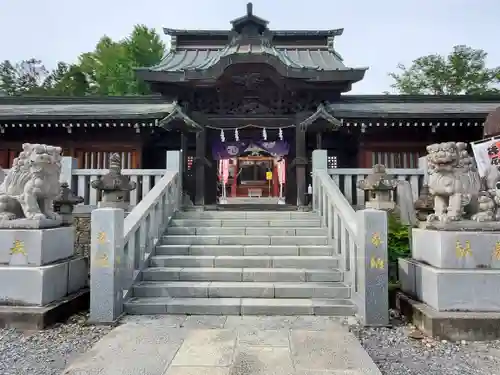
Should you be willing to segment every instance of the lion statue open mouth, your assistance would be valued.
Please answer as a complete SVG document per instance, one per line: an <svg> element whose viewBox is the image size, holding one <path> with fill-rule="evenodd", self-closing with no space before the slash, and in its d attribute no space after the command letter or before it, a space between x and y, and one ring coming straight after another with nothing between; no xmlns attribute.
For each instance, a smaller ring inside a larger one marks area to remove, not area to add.
<svg viewBox="0 0 500 375"><path fill-rule="evenodd" d="M427 146L427 157L429 172L429 191L434 197L434 214L429 215L428 222L437 220L444 222L461 220L466 213L476 213L478 203L477 199L481 188L481 181L474 162L473 158L468 155L466 143L460 142L445 142Z"/></svg>
<svg viewBox="0 0 500 375"><path fill-rule="evenodd" d="M0 220L28 219L35 220L47 219L61 221L61 217L53 209L54 199L58 196L60 187L59 180L61 169L62 149L58 147L40 144L34 144L24 143L22 147L22 151L14 161L12 166L0 186Z"/></svg>

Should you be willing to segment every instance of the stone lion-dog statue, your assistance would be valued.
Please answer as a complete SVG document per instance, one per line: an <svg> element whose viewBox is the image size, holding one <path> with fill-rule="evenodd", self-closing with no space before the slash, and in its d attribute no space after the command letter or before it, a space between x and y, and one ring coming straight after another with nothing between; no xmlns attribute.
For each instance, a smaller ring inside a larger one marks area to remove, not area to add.
<svg viewBox="0 0 500 375"><path fill-rule="evenodd" d="M38 221L42 220L61 221L61 216L54 211L53 206L54 199L58 196L60 188L59 178L61 171L62 149L59 147L41 144L24 143L22 147L22 152L14 159L12 167L8 172L0 185L0 220L30 219Z"/></svg>
<svg viewBox="0 0 500 375"><path fill-rule="evenodd" d="M427 222L437 221L446 222L462 220L478 211L478 196L481 189L481 180L476 168L474 159L470 157L467 151L467 145L462 142L444 142L427 146L427 155L429 178L429 191L434 197L434 213L428 216Z"/></svg>

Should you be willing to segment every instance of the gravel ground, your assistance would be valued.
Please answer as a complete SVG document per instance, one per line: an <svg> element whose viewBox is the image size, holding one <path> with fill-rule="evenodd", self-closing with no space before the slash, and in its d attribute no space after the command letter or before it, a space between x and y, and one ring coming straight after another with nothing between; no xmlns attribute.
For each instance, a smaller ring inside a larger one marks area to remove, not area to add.
<svg viewBox="0 0 500 375"><path fill-rule="evenodd" d="M359 338L365 349L380 369L383 375L500 375L500 340L489 342L468 342L464 341L456 343L430 339L424 336L410 325L396 318L392 320L393 328L364 328L357 326L350 326L351 331Z"/></svg>
<svg viewBox="0 0 500 375"><path fill-rule="evenodd" d="M87 350L113 328L101 326L85 326L87 315L74 315L66 323L57 325L50 329L36 332L24 333L11 329L0 329L0 375L59 375L70 361L77 355Z"/></svg>

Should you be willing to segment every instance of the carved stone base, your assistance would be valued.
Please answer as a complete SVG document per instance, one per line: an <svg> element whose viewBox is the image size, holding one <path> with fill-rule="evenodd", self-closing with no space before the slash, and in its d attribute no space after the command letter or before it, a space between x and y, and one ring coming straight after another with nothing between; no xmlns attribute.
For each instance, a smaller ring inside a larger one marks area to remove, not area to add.
<svg viewBox="0 0 500 375"><path fill-rule="evenodd" d="M74 255L74 245L75 231L74 227L58 227L60 228L40 229L4 229L0 230L0 264L7 264L13 266L39 266L51 263L61 259L65 259Z"/></svg>
<svg viewBox="0 0 500 375"><path fill-rule="evenodd" d="M494 232L440 231L416 228L412 230L412 258L435 267L453 269L500 269L500 233Z"/></svg>
<svg viewBox="0 0 500 375"><path fill-rule="evenodd" d="M439 222L437 221L425 224L426 229L434 230L447 231L463 231L486 232L496 231L500 232L500 222L479 222L471 220L463 220L459 221L454 221L447 223Z"/></svg>
<svg viewBox="0 0 500 375"><path fill-rule="evenodd" d="M36 229L53 228L58 227L62 225L62 218L58 220L46 219L41 219L37 220L22 218L24 219L18 219L10 220L0 219L0 229Z"/></svg>
<svg viewBox="0 0 500 375"><path fill-rule="evenodd" d="M0 305L17 306L43 306L55 301L59 300L70 294L78 291L87 286L88 282L88 261L84 258L75 258L40 267L24 266L19 267L5 266L0 266Z"/></svg>
<svg viewBox="0 0 500 375"><path fill-rule="evenodd" d="M500 270L491 270L480 269L470 270L442 269L430 266L414 260L399 259L399 276L402 291L433 308L438 311L496 312L500 312L500 300L497 295L500 289Z"/></svg>
<svg viewBox="0 0 500 375"><path fill-rule="evenodd" d="M127 211L130 209L130 203L128 202L113 202L107 201L109 202L102 201L98 203L98 208L119 208L124 210Z"/></svg>
<svg viewBox="0 0 500 375"><path fill-rule="evenodd" d="M370 200L365 203L365 208L377 209L382 210L392 210L396 207L395 202L391 201L379 200Z"/></svg>

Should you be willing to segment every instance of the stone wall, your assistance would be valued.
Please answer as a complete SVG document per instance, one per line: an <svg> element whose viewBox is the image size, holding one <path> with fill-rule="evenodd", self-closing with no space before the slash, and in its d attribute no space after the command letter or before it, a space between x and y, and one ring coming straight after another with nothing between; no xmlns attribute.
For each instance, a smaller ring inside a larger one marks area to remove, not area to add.
<svg viewBox="0 0 500 375"><path fill-rule="evenodd" d="M85 205L79 205L75 207L73 214L73 222L76 229L75 238L75 255L84 256L89 257L90 253L90 244L91 222L91 214L92 210L96 208L95 206Z"/></svg>
<svg viewBox="0 0 500 375"><path fill-rule="evenodd" d="M82 256L90 257L91 214L92 211L97 208L96 206L86 205L79 205L75 207L73 213L73 224L76 228L75 239L75 255ZM129 212L125 212L125 216L127 216Z"/></svg>

